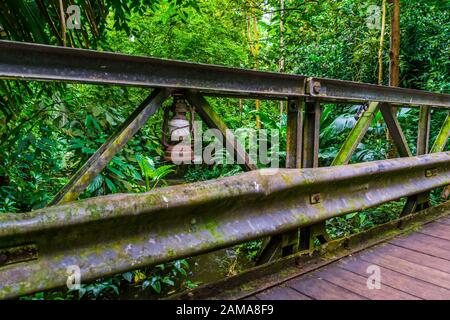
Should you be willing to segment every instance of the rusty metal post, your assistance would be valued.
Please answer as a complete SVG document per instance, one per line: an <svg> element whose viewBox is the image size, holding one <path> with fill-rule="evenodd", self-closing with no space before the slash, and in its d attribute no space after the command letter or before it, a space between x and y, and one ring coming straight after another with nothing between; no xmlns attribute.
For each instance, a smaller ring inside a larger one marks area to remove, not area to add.
<svg viewBox="0 0 450 320"><path fill-rule="evenodd" d="M292 99L288 101L287 127L286 138L286 168L302 168L303 135L303 119L304 99ZM280 246L281 252L281 256L286 256L292 254L298 250L299 238L299 229L280 235L280 239L276 239L281 242Z"/></svg>
<svg viewBox="0 0 450 320"><path fill-rule="evenodd" d="M321 108L319 100L312 102L306 103L305 114L303 137L303 143L302 168L314 168L318 167L319 139L320 132L320 128Z"/></svg>
<svg viewBox="0 0 450 320"><path fill-rule="evenodd" d="M165 89L155 89L114 133L89 159L72 177L70 181L62 188L50 202L49 206L68 202L76 200L78 197L119 151L147 121L150 116L154 114L161 105L170 95L170 91Z"/></svg>
<svg viewBox="0 0 450 320"><path fill-rule="evenodd" d="M301 168L302 150L302 139L303 131L302 133L303 123L303 105L304 103L302 99L292 99L288 101L287 125L286 140L286 168Z"/></svg>
<svg viewBox="0 0 450 320"><path fill-rule="evenodd" d="M315 168L319 167L318 158L319 152L320 122L322 111L320 103L317 99L316 101L306 103L303 133L303 144L302 167L305 168ZM310 250L314 247L314 242L316 238L322 243L324 243L329 240L328 236L325 229L325 221L320 222L320 223L305 227L300 229L300 235L298 247L299 251ZM318 193L310 197L310 203L312 204L321 203L320 194Z"/></svg>
<svg viewBox="0 0 450 320"><path fill-rule="evenodd" d="M417 145L416 150L416 156L427 154L429 147L430 126L431 116L430 111L430 107L426 106L422 106L420 110L418 129ZM429 192L425 192L408 197L402 211L401 216L404 216L416 212L423 210L430 207L429 196Z"/></svg>
<svg viewBox="0 0 450 320"><path fill-rule="evenodd" d="M431 118L430 111L430 107L426 106L422 106L420 110L419 122L417 142L417 150L416 155L423 155L429 153L429 147L430 125Z"/></svg>
<svg viewBox="0 0 450 320"><path fill-rule="evenodd" d="M286 148L286 168L301 168L303 136L303 119L304 99L289 99L287 106ZM299 241L299 228L294 231L281 234L279 234L265 239L265 240L258 255L257 264L263 264L275 260L281 256L285 256L295 252L297 250Z"/></svg>

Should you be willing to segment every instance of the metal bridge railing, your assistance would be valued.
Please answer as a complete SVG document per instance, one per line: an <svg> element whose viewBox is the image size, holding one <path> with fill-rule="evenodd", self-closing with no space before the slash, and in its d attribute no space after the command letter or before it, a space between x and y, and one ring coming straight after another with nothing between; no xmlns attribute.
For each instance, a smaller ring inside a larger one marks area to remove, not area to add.
<svg viewBox="0 0 450 320"><path fill-rule="evenodd" d="M403 214L412 213L429 206L428 195L429 190L450 184L450 152L443 152L450 133L450 116L445 122L433 146L429 148L430 108L450 109L450 95L352 82L256 71L102 52L5 41L0 41L0 79L14 79L128 85L155 88L148 97L97 151L54 198L49 207L28 213L4 214L0 216L0 297L7 298L64 285L67 277L66 267L78 264L85 280L214 250L256 238L274 236L260 256L263 263L278 249L286 255L298 249L308 249L326 219L371 207L403 197L409 197ZM158 189L145 194L118 194L73 202L115 155L172 94L182 95L209 127L218 128L229 150L237 153L244 161L243 167L251 172L223 179ZM204 95L288 100L286 167L269 176L247 161L248 156L233 136L225 132L227 127L204 98ZM318 168L321 103L335 101L353 103L368 102L369 106L348 136L331 167ZM346 166L377 112L381 112L401 158ZM392 106L421 107L416 158L412 155Z"/></svg>

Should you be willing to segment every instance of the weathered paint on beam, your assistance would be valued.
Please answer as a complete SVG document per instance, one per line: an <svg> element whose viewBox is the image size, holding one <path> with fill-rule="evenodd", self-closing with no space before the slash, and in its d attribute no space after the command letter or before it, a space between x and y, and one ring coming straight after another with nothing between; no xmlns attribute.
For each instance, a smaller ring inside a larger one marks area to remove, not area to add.
<svg viewBox="0 0 450 320"><path fill-rule="evenodd" d="M450 113L445 120L443 125L435 141L431 150L431 153L441 152L444 150L450 135Z"/></svg>
<svg viewBox="0 0 450 320"><path fill-rule="evenodd" d="M204 94L218 94L239 97L246 96L285 99L291 97L309 97L326 101L370 102L374 101L413 106L426 105L437 107L450 108L450 95L409 89L330 79L314 78L309 79L310 94L305 95L306 77L301 75L267 72L155 58L89 50L51 46L38 44L0 40L0 78L5 79L36 80L66 82L125 85L147 87L197 90ZM320 89L316 84L321 83Z"/></svg>
<svg viewBox="0 0 450 320"><path fill-rule="evenodd" d="M375 116L379 109L379 102L371 102L366 110L358 120L346 139L338 153L332 163L331 166L343 165L348 164L351 158L357 147L362 140L364 136L367 132Z"/></svg>
<svg viewBox="0 0 450 320"><path fill-rule="evenodd" d="M88 160L74 175L71 179L57 194L48 205L59 204L76 200L77 198L120 150L147 121L150 116L153 115L170 93L167 89L155 89L114 133Z"/></svg>
<svg viewBox="0 0 450 320"><path fill-rule="evenodd" d="M81 281L85 283L92 279L227 247L250 240L282 233L323 221L329 218L375 206L406 196L450 184L450 151L409 158L401 158L344 166L310 169L279 169L275 175L268 175L272 169L254 171L223 179L157 189L144 194L114 194L46 208L26 213L0 214L0 241L3 249L33 244L37 251L34 259L0 266L0 298L7 298L64 285L67 280L67 266L78 265L81 270ZM311 194L320 194L320 201L316 203L311 202Z"/></svg>

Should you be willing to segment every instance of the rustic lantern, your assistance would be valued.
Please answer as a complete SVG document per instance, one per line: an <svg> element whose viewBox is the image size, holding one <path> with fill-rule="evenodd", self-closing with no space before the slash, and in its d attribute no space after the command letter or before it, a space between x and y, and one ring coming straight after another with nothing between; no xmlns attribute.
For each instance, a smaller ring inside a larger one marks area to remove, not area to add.
<svg viewBox="0 0 450 320"><path fill-rule="evenodd" d="M164 110L163 131L163 135L162 142L165 148L165 154L164 158L166 161L170 161L176 164L191 163L194 158L193 146L194 128L193 124L194 118L194 108L190 108L186 103L182 96L174 96L174 100L172 105ZM187 113L191 113L189 119L187 119Z"/></svg>

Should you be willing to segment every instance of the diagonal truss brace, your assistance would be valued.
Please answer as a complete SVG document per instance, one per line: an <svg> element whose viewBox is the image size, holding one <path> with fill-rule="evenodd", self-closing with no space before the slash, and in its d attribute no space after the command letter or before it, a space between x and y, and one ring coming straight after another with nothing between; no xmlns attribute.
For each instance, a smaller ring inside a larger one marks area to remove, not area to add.
<svg viewBox="0 0 450 320"><path fill-rule="evenodd" d="M412 155L403 132L398 121L393 112L392 108L389 104L373 102L370 103L368 108L357 122L345 141L331 165L334 166L348 164L354 152L368 130L378 110L382 111L381 112L387 127L394 141L396 147L401 157L411 157Z"/></svg>
<svg viewBox="0 0 450 320"><path fill-rule="evenodd" d="M390 105L386 104L380 104L376 102L372 102L362 116L357 122L344 143L331 165L334 166L348 164L354 152L364 136L367 132L378 110L380 110L390 133L393 138L396 147L401 157L411 157L412 154L409 148L405 137L398 121ZM418 138L417 145L418 155L427 153L428 146L427 142L429 138L430 110L427 106L421 108ZM419 194L408 197L407 201L401 215L403 215L413 212L422 204L427 207L428 199L427 194Z"/></svg>
<svg viewBox="0 0 450 320"><path fill-rule="evenodd" d="M190 91L185 93L186 98L190 104L196 107L196 112L210 128L218 129L222 135L225 146L229 153L235 156L237 163L241 165L245 171L249 171L258 169L256 165L252 163L250 157L234 135L228 128L211 106L202 95L196 92Z"/></svg>
<svg viewBox="0 0 450 320"><path fill-rule="evenodd" d="M331 166L343 165L348 164L351 158L357 147L362 140L364 136L367 132L375 116L379 109L379 102L371 102L368 108L362 115L358 120L343 144L337 155L333 161Z"/></svg>
<svg viewBox="0 0 450 320"><path fill-rule="evenodd" d="M441 152L444 150L448 140L450 136L450 113L445 120L443 125L434 143L430 152L430 153L434 153Z"/></svg>
<svg viewBox="0 0 450 320"><path fill-rule="evenodd" d="M48 205L53 205L60 204L76 200L79 196L93 180L106 166L117 153L134 135L138 130L144 126L150 116L154 114L165 100L169 97L171 91L164 89L155 89L114 133L91 157L72 177L70 181L60 190Z"/></svg>
<svg viewBox="0 0 450 320"><path fill-rule="evenodd" d="M380 110L381 112L387 127L391 135L400 157L412 157L412 153L409 148L407 142L406 138L403 132L396 116L393 109L390 104L384 103L380 105Z"/></svg>

